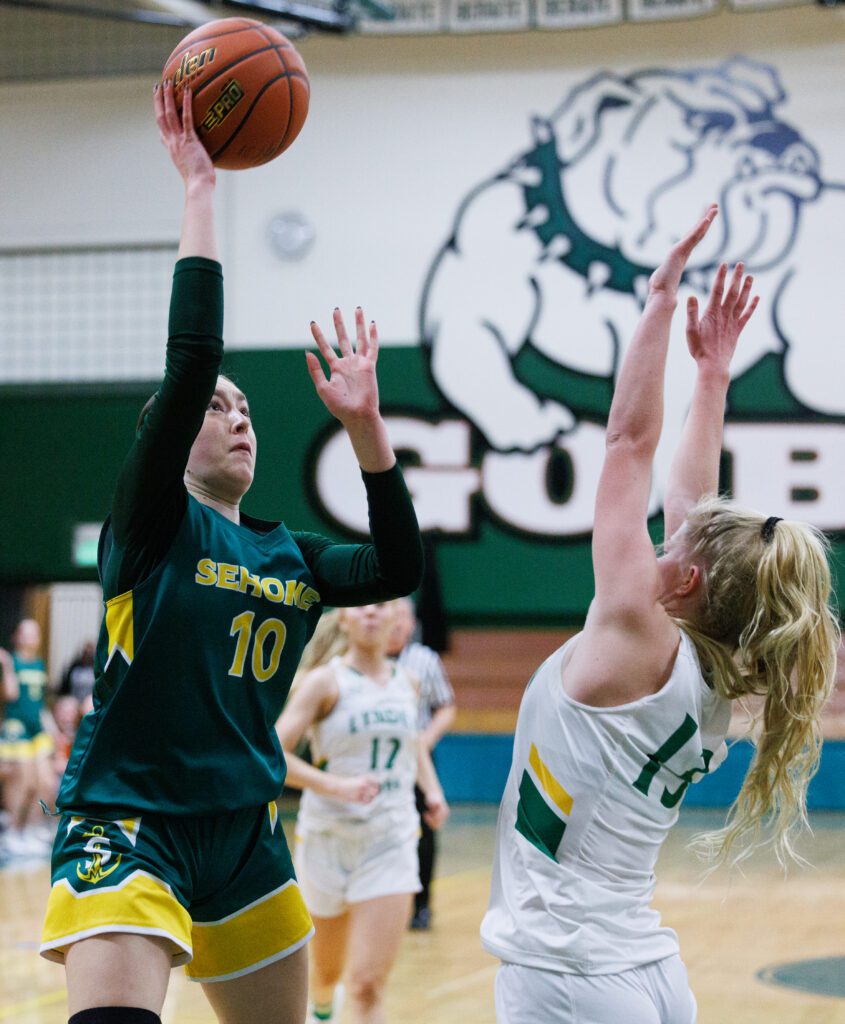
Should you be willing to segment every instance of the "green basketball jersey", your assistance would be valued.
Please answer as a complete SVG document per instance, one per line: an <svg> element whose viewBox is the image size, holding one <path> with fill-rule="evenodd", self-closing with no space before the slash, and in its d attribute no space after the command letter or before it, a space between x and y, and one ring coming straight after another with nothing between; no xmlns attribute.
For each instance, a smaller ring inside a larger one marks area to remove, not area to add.
<svg viewBox="0 0 845 1024"><path fill-rule="evenodd" d="M19 684L19 695L17 699L5 705L5 717L7 721L13 720L23 724L25 731L20 738L29 739L43 731L41 717L48 680L45 664L40 658L26 660L13 653L14 670Z"/></svg>
<svg viewBox="0 0 845 1024"><path fill-rule="evenodd" d="M189 496L183 481L185 467L214 389L222 354L222 277L217 262L194 257L178 261L174 273L165 377L122 465L98 560L106 609L95 658L94 710L83 719L57 799L60 809L88 817L123 818L147 811L179 815L219 814L275 800L281 790L286 769L274 728L304 646L316 626L322 605L364 604L411 593L422 575L422 546L413 506L398 465L383 473L362 473L368 499L372 544L345 544L244 516L236 524Z"/></svg>
<svg viewBox="0 0 845 1024"><path fill-rule="evenodd" d="M262 535L189 498L186 514L167 557L150 576L130 591L108 598L97 650L98 680L95 690L95 709L83 721L56 803L65 812L108 808L109 813L145 811L189 815L216 813L267 802L280 795L285 767L274 729L302 651L320 615L320 595L299 547L283 524ZM104 548L108 562L108 534Z"/></svg>

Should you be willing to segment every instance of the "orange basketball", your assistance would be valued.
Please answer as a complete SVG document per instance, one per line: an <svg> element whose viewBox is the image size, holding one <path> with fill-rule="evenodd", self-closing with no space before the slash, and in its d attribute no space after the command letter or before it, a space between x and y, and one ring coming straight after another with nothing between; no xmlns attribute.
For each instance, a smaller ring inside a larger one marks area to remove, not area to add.
<svg viewBox="0 0 845 1024"><path fill-rule="evenodd" d="M258 166L272 160L286 149L299 134L308 112L310 92L309 78L301 57L290 41L275 29L257 20L242 18L227 18L213 21L197 28L184 38L167 60L161 80L172 79L177 109L181 109L182 91L189 83L193 92L193 112L196 131L216 166L225 169L241 169Z"/></svg>

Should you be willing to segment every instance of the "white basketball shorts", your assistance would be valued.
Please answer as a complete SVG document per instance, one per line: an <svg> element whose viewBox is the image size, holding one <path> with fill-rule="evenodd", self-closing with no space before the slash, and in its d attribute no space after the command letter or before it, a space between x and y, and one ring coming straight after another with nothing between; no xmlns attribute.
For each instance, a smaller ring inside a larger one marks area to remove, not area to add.
<svg viewBox="0 0 845 1024"><path fill-rule="evenodd" d="M334 917L344 913L350 904L388 895L417 893L421 889L417 854L418 828L410 832L404 827L398 835L375 835L365 826L356 833L346 829L336 832L311 832L295 838L294 865L300 889L310 913L318 917Z"/></svg>
<svg viewBox="0 0 845 1024"><path fill-rule="evenodd" d="M697 1006L689 985L686 968L679 956L675 955L616 974L584 975L550 971L504 962L497 973L495 987L496 1024L696 1024Z"/></svg>

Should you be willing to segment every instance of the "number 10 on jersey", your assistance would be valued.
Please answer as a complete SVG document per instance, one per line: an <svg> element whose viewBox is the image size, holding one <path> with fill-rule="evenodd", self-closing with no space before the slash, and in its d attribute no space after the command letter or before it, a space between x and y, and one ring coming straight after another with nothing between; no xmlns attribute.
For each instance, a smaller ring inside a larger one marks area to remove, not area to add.
<svg viewBox="0 0 845 1024"><path fill-rule="evenodd" d="M237 637L235 653L228 675L242 678L250 646L252 647L251 666L253 675L258 682L264 682L270 679L278 669L286 638L286 626L281 620L274 618L265 619L252 634L255 614L252 610L240 614L233 619L230 630L230 636ZM267 643L272 636L272 644Z"/></svg>

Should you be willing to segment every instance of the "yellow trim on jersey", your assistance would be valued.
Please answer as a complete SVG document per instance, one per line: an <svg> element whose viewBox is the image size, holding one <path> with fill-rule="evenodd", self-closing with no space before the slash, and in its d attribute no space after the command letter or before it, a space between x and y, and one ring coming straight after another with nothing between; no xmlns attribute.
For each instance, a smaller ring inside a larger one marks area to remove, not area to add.
<svg viewBox="0 0 845 1024"><path fill-rule="evenodd" d="M194 959L185 969L188 976L194 980L208 981L221 980L241 975L293 952L304 944L313 932L313 925L297 884L291 880L272 892L242 909L216 922L194 922L192 934Z"/></svg>
<svg viewBox="0 0 845 1024"><path fill-rule="evenodd" d="M122 932L156 935L169 938L178 949L174 951L175 964L181 964L191 952L191 920L187 910L176 900L167 884L141 870L132 873L118 885L80 893L75 891L66 879L59 879L51 888L42 938L41 953L53 952L51 959L63 958L65 949L74 942L92 935Z"/></svg>
<svg viewBox="0 0 845 1024"><path fill-rule="evenodd" d="M141 824L142 819L140 816L135 818L116 820L115 823L134 848L137 842L137 839Z"/></svg>
<svg viewBox="0 0 845 1024"><path fill-rule="evenodd" d="M130 665L134 658L134 634L133 591L128 591L107 601L105 620L108 638L108 648L107 661L110 661L114 654L118 649Z"/></svg>
<svg viewBox="0 0 845 1024"><path fill-rule="evenodd" d="M540 784L545 792L561 811L568 816L571 812L573 804L573 799L565 789L554 777L539 755L536 747L532 742L529 757L529 762Z"/></svg>

